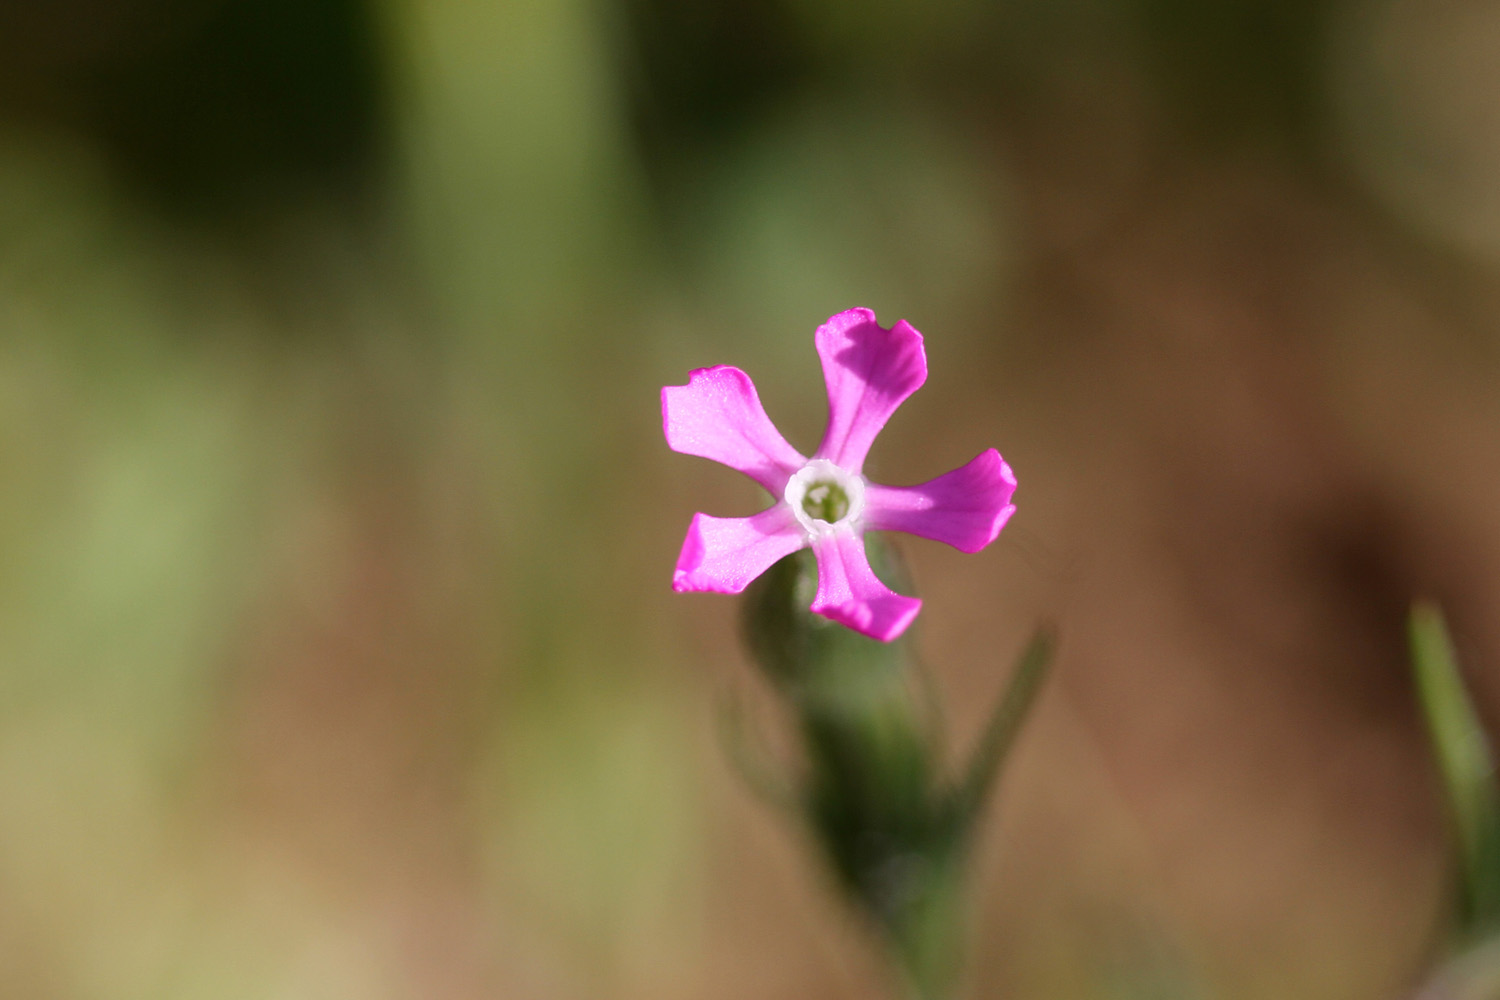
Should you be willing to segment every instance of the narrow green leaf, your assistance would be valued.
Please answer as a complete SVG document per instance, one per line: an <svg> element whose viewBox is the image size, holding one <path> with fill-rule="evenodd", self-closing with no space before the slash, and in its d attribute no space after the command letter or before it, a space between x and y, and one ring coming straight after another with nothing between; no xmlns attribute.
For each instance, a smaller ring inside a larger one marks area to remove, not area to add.
<svg viewBox="0 0 1500 1000"><path fill-rule="evenodd" d="M1033 636L1018 662L1005 692L989 720L954 796L953 813L957 831L962 837L984 807L998 771L1009 751L1040 689L1051 662L1056 644L1055 630L1044 624Z"/></svg>
<svg viewBox="0 0 1500 1000"><path fill-rule="evenodd" d="M1490 747L1459 670L1440 610L1434 604L1419 602L1413 608L1410 620L1410 639L1417 690L1429 729L1451 814L1462 865L1463 889L1460 900L1460 935L1466 940L1500 928L1500 805Z"/></svg>

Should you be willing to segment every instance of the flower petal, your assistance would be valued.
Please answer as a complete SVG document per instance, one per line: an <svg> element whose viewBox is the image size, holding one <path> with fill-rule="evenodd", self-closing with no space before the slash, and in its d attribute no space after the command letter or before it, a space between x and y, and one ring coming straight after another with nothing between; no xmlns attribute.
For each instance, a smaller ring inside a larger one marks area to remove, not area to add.
<svg viewBox="0 0 1500 1000"><path fill-rule="evenodd" d="M862 536L849 532L841 532L812 542L818 568L818 589L811 607L812 611L878 640L891 641L905 631L920 609L922 601L893 592L876 577L868 561Z"/></svg>
<svg viewBox="0 0 1500 1000"><path fill-rule="evenodd" d="M965 465L920 485L909 487L891 487L870 483L866 487L865 525L872 529L901 531L946 543L964 552L977 552L993 541L1016 508L1010 502L1017 485L1013 472L996 450L990 448Z"/></svg>
<svg viewBox="0 0 1500 1000"><path fill-rule="evenodd" d="M860 474L864 460L875 438L899 405L926 381L927 369L922 335L902 319L890 329L881 328L871 310L858 307L833 316L816 331L815 343L822 362L829 399L829 421L825 436L814 457L828 459L852 473Z"/></svg>
<svg viewBox="0 0 1500 1000"><path fill-rule="evenodd" d="M674 572L673 587L674 591L706 591L722 593L738 593L776 561L803 547L806 540L790 510L783 502L748 518L717 518L702 513L696 514L691 523Z"/></svg>
<svg viewBox="0 0 1500 1000"><path fill-rule="evenodd" d="M677 452L712 459L748 475L779 498L791 474L807 462L805 458L784 440L766 415L750 377L731 365L693 370L686 386L667 386L662 389L663 428L668 445Z"/></svg>

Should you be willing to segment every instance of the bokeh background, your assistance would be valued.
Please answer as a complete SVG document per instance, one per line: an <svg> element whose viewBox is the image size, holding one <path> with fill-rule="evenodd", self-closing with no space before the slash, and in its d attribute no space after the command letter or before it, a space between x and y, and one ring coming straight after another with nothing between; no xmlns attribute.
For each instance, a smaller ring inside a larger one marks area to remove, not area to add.
<svg viewBox="0 0 1500 1000"><path fill-rule="evenodd" d="M755 487L710 463L669 454L659 435L658 388L711 363L744 367L793 443L814 445L825 413L811 332L829 314L859 304L925 331L932 374L876 445L873 476L915 483L997 445L1017 470L1019 513L996 545L974 557L915 540L903 546L927 605L916 633L961 752L1038 618L1062 626L1058 668L1008 772L975 866L969 997L1356 1000L1402 996L1438 952L1452 881L1442 806L1408 677L1401 626L1412 596L1443 600L1485 711L1500 716L1500 7L1484 0L51 0L0 3L0 995L31 1000L868 998L883 989L879 961L832 897L788 819L757 801L726 762L717 731L726 699L752 704L775 739L778 716L736 645L735 599L669 593L669 573L690 514L754 511Z"/></svg>

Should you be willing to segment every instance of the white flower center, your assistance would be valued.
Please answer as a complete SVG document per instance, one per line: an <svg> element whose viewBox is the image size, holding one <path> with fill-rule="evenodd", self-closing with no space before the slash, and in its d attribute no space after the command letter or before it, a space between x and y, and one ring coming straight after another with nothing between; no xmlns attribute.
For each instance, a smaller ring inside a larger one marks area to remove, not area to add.
<svg viewBox="0 0 1500 1000"><path fill-rule="evenodd" d="M857 526L862 515L865 501L865 483L862 477L849 473L827 459L814 459L792 476L786 486L784 497L799 523L811 538L822 538L841 530L851 530Z"/></svg>

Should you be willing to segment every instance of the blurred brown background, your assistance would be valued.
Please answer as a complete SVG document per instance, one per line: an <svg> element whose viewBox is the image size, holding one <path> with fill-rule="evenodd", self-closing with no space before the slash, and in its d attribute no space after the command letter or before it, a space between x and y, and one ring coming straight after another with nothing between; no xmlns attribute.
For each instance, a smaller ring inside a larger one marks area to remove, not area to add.
<svg viewBox="0 0 1500 1000"><path fill-rule="evenodd" d="M882 988L876 959L824 889L794 830L746 791L720 752L715 722L725 695L763 696L734 639L736 600L669 593L669 572L691 512L749 513L759 500L735 474L668 452L660 437L657 389L717 362L744 367L793 443L815 443L825 411L810 333L830 313L860 304L925 331L932 374L876 445L873 476L913 483L996 445L1017 470L1019 513L994 547L972 558L917 540L904 545L927 603L917 636L965 747L1036 618L1061 622L1063 656L1001 792L977 868L971 997L1365 999L1402 995L1437 951L1449 890L1441 801L1407 677L1402 620L1414 595L1440 598L1491 719L1500 712L1500 9L1482 0L873 0L55 0L0 6L0 996L46 1000L154 998L856 998Z"/></svg>

